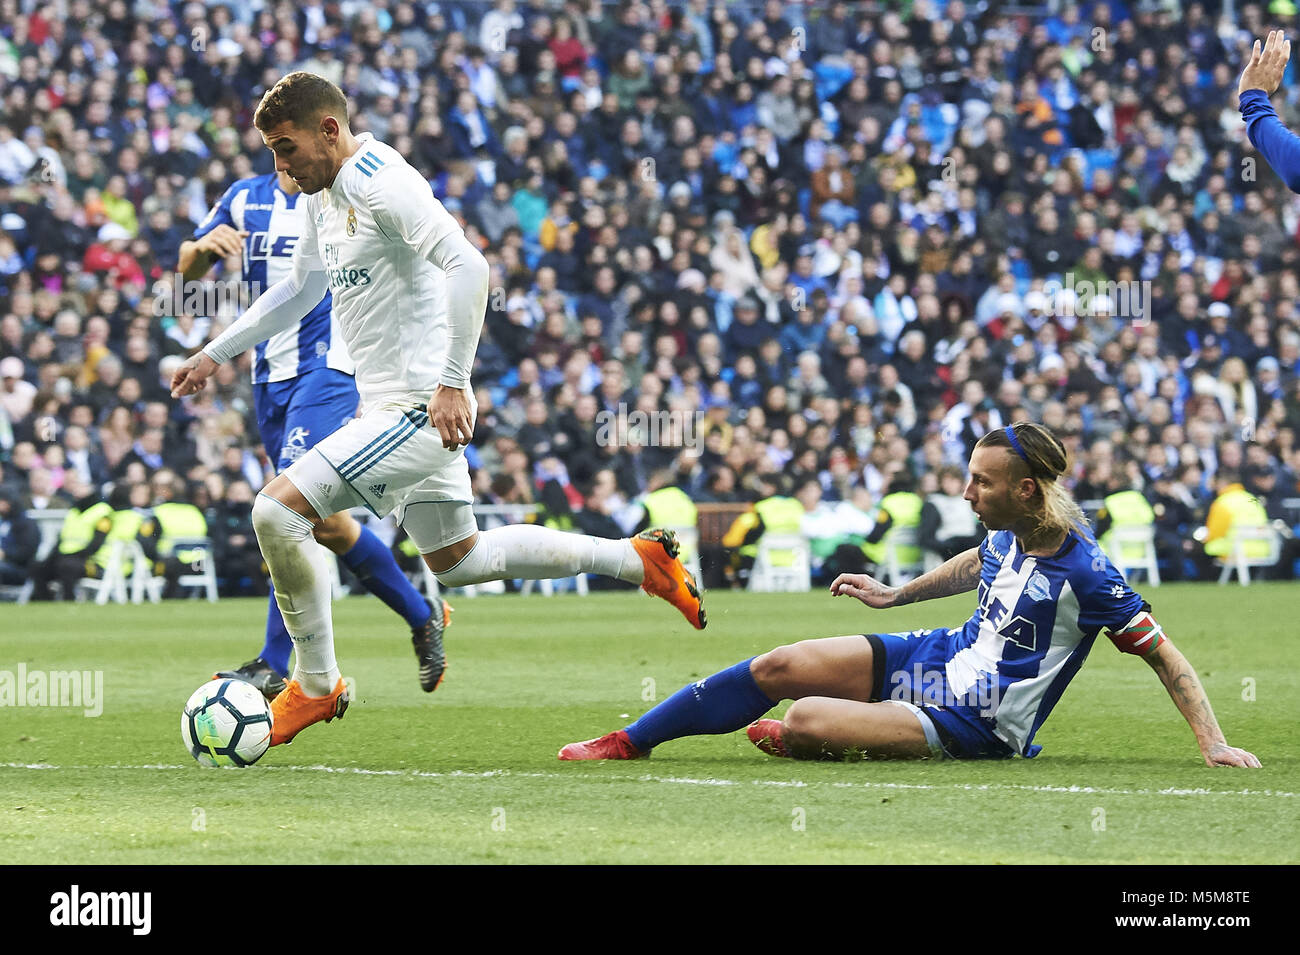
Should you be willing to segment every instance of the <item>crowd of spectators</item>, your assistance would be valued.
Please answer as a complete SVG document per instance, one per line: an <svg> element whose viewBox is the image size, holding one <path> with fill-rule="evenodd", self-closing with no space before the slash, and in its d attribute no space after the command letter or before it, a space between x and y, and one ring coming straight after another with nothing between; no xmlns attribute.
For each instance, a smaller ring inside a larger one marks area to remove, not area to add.
<svg viewBox="0 0 1300 955"><path fill-rule="evenodd" d="M190 3L159 0L0 0L0 487L28 509L67 507L66 476L74 470L102 494L167 471L184 477L191 500L215 514L239 510L270 473L253 421L248 359L222 367L205 393L173 403L165 387L173 365L238 313L219 285L192 308L174 288L178 248L233 179L272 171L272 158L250 121L261 93L288 71L303 68L335 80L350 98L353 130L371 132L406 155L492 263L492 292L475 374L480 413L471 460L482 501L530 501L553 479L576 510L619 516L667 468L697 501L747 501L772 482L787 491L816 476L828 501L884 497L901 469L932 491L943 466L961 464L984 431L1026 418L1051 426L1072 451L1071 489L1086 501L1129 486L1171 498L1188 537L1208 506L1215 472L1236 469L1276 517L1300 490L1299 200L1254 156L1236 109L1236 79L1253 39L1296 20L1291 3L1238 4L1230 21L1215 3L1096 3L1004 12L998 2L783 3L556 0L420 3L403 0ZM635 427L602 441L602 418L623 408L702 424L650 435ZM1290 73L1277 100L1285 120L1297 119ZM239 277L232 260L213 279Z"/></svg>

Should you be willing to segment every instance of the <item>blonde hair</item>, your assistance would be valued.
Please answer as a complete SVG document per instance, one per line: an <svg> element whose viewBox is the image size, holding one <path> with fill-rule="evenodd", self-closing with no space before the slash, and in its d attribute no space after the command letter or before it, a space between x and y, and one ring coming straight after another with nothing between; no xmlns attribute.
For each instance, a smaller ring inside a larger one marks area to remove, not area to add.
<svg viewBox="0 0 1300 955"><path fill-rule="evenodd" d="M1090 525L1082 510L1069 493L1057 480L1068 468L1068 456L1065 447L1047 427L1033 422L1020 422L1007 428L990 431L977 441L976 447L999 447L1007 449L1013 459L1011 464L1013 481L1028 477L1035 481L1042 504L1038 510L1036 531L1077 532L1084 535L1090 534ZM1016 438L1014 444L1008 432Z"/></svg>

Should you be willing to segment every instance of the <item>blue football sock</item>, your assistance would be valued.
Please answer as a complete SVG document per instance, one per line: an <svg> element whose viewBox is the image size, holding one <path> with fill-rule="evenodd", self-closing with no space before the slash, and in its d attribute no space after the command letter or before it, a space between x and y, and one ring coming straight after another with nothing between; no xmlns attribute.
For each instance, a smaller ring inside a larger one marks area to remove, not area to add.
<svg viewBox="0 0 1300 955"><path fill-rule="evenodd" d="M776 701L770 700L757 685L750 671L751 658L683 688L645 714L625 729L632 743L643 752L660 743L687 735L718 734L730 732L748 725L776 705Z"/></svg>
<svg viewBox="0 0 1300 955"><path fill-rule="evenodd" d="M430 616L429 604L410 582L398 566L391 552L372 531L362 526L358 541L341 557L344 563L367 589L407 621L411 628L419 627L428 621Z"/></svg>
<svg viewBox="0 0 1300 955"><path fill-rule="evenodd" d="M275 597L273 584L270 591L266 628L265 645L259 656L281 675L287 675L289 671L289 660L292 649L292 642L286 628Z"/></svg>

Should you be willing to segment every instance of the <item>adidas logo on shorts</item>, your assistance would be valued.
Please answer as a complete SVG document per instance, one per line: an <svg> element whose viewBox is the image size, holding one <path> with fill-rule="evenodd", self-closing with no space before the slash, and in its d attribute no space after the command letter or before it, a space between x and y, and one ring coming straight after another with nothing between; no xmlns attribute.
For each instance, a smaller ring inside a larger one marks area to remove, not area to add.
<svg viewBox="0 0 1300 955"><path fill-rule="evenodd" d="M386 489L386 483L382 483L369 486L368 491L375 497L381 497Z"/></svg>

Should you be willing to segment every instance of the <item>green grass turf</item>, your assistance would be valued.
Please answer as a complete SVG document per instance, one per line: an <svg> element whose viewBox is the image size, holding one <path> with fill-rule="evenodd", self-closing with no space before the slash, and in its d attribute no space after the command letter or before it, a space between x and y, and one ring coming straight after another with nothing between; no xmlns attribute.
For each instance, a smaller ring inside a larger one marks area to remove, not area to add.
<svg viewBox="0 0 1300 955"><path fill-rule="evenodd" d="M69 708L0 709L0 858L10 863L403 862L1296 863L1300 853L1293 831L1300 802L1300 763L1294 741L1297 706L1296 585L1169 585L1150 594L1158 617L1201 674L1229 742L1255 751L1265 768L1255 771L1204 768L1191 734L1153 673L1138 658L1118 654L1103 637L1038 737L1040 758L997 762L796 763L764 757L740 733L665 743L647 761L564 764L554 758L559 746L620 727L645 710L650 683L657 698L749 655L795 639L959 623L970 610L971 596L880 613L818 591L805 595L710 594L710 629L696 634L664 604L634 593L461 599L447 640L451 664L445 684L431 697L420 692L405 627L374 598L354 596L335 605L339 656L358 694L345 720L313 727L248 770L203 770L181 748L178 717L186 697L216 669L250 658L261 644L262 601L169 602L161 606L0 605L0 669L103 670L105 703L98 719ZM1242 699L1245 680L1254 680L1254 701Z"/></svg>

